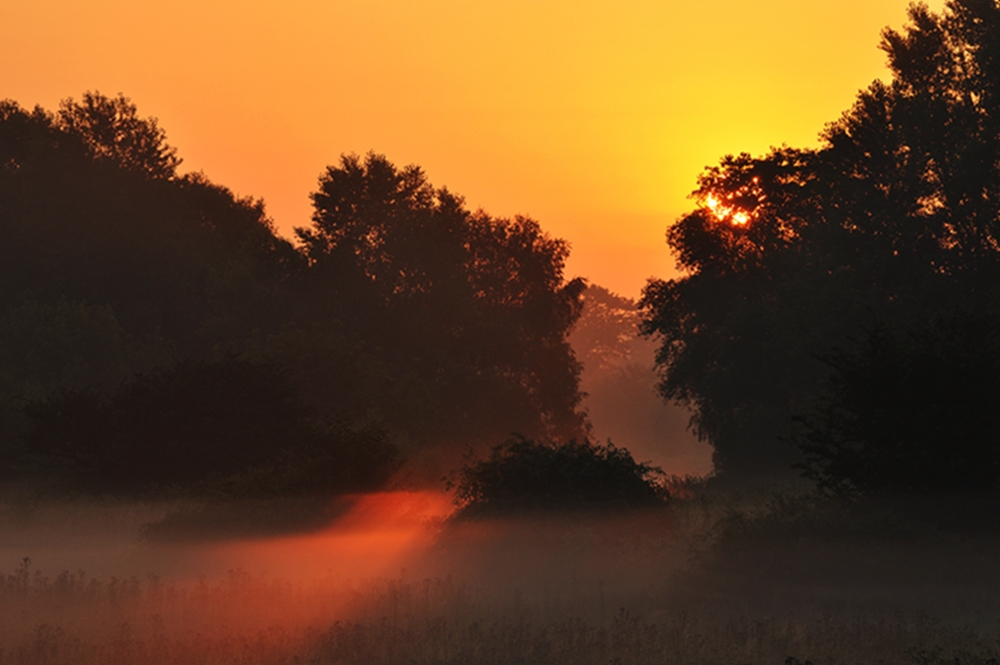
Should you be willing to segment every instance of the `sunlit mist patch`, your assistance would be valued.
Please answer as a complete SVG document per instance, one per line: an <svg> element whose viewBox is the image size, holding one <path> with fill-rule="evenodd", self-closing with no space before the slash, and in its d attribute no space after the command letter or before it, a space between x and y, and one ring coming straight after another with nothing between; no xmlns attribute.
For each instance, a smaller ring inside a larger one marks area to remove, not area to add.
<svg viewBox="0 0 1000 665"><path fill-rule="evenodd" d="M368 494L337 500L339 515L323 529L306 533L222 541L214 545L207 544L205 558L253 572L264 572L285 578L312 579L327 577L339 579L361 579L397 574L406 561L430 546L441 523L454 508L448 495L433 491L396 491Z"/></svg>

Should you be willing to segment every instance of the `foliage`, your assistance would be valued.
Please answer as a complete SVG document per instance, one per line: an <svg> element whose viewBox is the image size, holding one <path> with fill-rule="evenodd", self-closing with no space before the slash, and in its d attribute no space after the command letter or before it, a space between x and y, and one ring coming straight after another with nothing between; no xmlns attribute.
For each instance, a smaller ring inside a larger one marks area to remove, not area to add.
<svg viewBox="0 0 1000 665"><path fill-rule="evenodd" d="M0 317L0 394L8 398L40 399L53 391L79 389L90 386L100 389L112 389L135 371L144 371L169 363L169 352L154 340L144 343L133 340L117 319L111 307L90 305L61 299L51 306L28 301L8 311L6 316Z"/></svg>
<svg viewBox="0 0 1000 665"><path fill-rule="evenodd" d="M113 99L94 92L86 92L79 103L70 98L63 101L57 116L57 126L68 134L79 138L86 147L88 153L94 160L108 160L123 169L138 172L153 178L173 178L181 161L176 155L176 149L166 143L164 132L153 118L139 118L136 108L129 99L120 94Z"/></svg>
<svg viewBox="0 0 1000 665"><path fill-rule="evenodd" d="M584 304L581 316L574 326L570 339L584 367L590 372L606 372L641 363L651 354L651 342L639 337L640 316L635 302L611 292L602 287L590 284L582 294Z"/></svg>
<svg viewBox="0 0 1000 665"><path fill-rule="evenodd" d="M353 432L344 427L323 424L302 404L277 367L229 358L219 362L183 362L166 371L132 378L107 398L91 389L65 390L25 407L27 419L24 460L44 470L61 469L75 477L74 483L82 488L111 492L151 491L208 484L259 495L279 491L290 493L306 491L358 491L378 488L398 468L394 449L376 432Z"/></svg>
<svg viewBox="0 0 1000 665"><path fill-rule="evenodd" d="M450 480L449 487L456 490L455 501L464 517L520 513L550 510L587 510L618 509L661 504L665 498L657 479L663 471L644 463L637 463L626 449L615 447L610 441L603 446L586 440L563 443L539 442L519 437L493 448L488 458L468 461Z"/></svg>
<svg viewBox="0 0 1000 665"><path fill-rule="evenodd" d="M710 469L710 447L696 438L687 427L691 413L680 406L662 402L656 391L657 376L653 366L656 343L639 335L641 316L635 301L615 294L602 287L590 283L583 294L583 311L569 338L575 352L582 365L581 387L585 395L584 403L596 437L628 442L633 453L648 456L668 456L670 466L676 471L704 473Z"/></svg>
<svg viewBox="0 0 1000 665"><path fill-rule="evenodd" d="M818 359L877 321L891 327L905 327L956 305L974 311L995 308L995 283L1000 271L997 221L1000 217L1000 76L996 76L1000 55L1000 8L991 2L952 0L940 15L919 4L910 7L910 25L902 32L885 30L881 46L887 53L894 80L888 84L877 81L859 95L853 107L825 129L819 149L776 148L763 157L729 156L703 174L694 195L700 205L669 228L668 241L686 274L676 279L650 282L643 294L644 332L663 336L657 358L662 396L692 406L696 430L715 446L717 469L735 475L778 472L798 457L789 444L793 416L812 410L823 391L828 368Z"/></svg>
<svg viewBox="0 0 1000 665"><path fill-rule="evenodd" d="M581 309L582 279L565 282L562 276L569 245L544 233L536 221L525 218L499 219L466 210L460 197L431 185L418 167L397 168L382 155L370 154L363 159L350 154L324 172L314 196L313 226L296 230L309 260L310 287L327 309L312 310L317 317L334 316L385 358L401 389L421 406L406 417L423 425L422 436L454 441L501 436L513 430L534 434L572 436L580 433L585 423L579 409L579 365L566 338ZM417 383L403 377L420 377Z"/></svg>
<svg viewBox="0 0 1000 665"><path fill-rule="evenodd" d="M1000 326L995 318L961 312L947 317L938 317L913 331L894 331L882 327L872 328L851 350L837 350L824 359L832 369L828 395L814 414L804 420L806 429L799 442L806 454L805 473L822 488L838 492L980 492L996 490L1000 481L1000 415L995 408L1000 399Z"/></svg>
<svg viewBox="0 0 1000 665"><path fill-rule="evenodd" d="M81 101L65 100L56 115L39 108L28 111L9 101L0 102L0 266L0 447L5 451L4 476L23 471L25 466L11 463L25 446L21 405L67 399L79 410L102 402L129 377L168 368L179 361L208 360L241 348L253 330L275 329L283 303L279 295L286 276L303 264L291 244L277 237L260 201L241 199L200 175L177 175L178 157L154 119L142 119L129 99L86 92ZM160 482L149 465L150 478L124 477L115 482Z"/></svg>
<svg viewBox="0 0 1000 665"><path fill-rule="evenodd" d="M312 226L298 230L299 247L277 234L261 200L239 197L200 174L179 174L180 159L154 118L143 118L129 98L88 92L78 101L66 99L55 113L0 101L0 427L6 472L20 472L9 463L26 447L124 487L231 481L237 485L348 487L332 468L381 468L387 437L410 446L407 452L499 437L513 431L570 437L586 430L579 386L579 366L565 337L579 314L583 281L562 278L569 247L528 218L498 219L465 209L459 197L432 187L418 167L395 168L384 156L344 157L320 178ZM278 368L295 404L254 410L253 375L240 387L236 370L242 362ZM372 460L343 461L354 445L370 448ZM274 429L280 421L292 427L289 444ZM184 399L194 415L186 421L178 415ZM182 469L183 459L198 460L199 469ZM207 373L202 385L193 377L199 367ZM104 450L98 432L110 436Z"/></svg>
<svg viewBox="0 0 1000 665"><path fill-rule="evenodd" d="M49 307L61 299L110 307L122 328L137 340L160 336L168 340L180 356L205 355L214 347L238 348L251 328L269 329L274 306L268 297L294 260L294 248L276 236L260 202L239 198L200 175L176 176L177 159L154 121L140 119L134 106L125 97L111 99L89 92L79 104L68 99L55 117L39 108L29 113L12 102L0 102L0 231L5 239L0 249L0 311L30 302Z"/></svg>

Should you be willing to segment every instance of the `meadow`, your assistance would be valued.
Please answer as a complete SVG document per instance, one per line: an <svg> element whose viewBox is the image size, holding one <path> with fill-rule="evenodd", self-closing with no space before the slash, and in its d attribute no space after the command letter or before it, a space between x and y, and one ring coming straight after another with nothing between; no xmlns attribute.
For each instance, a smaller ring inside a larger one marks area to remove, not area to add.
<svg viewBox="0 0 1000 665"><path fill-rule="evenodd" d="M384 664L762 664L771 663L960 665L996 662L1000 649L1000 608L993 542L986 536L958 537L878 516L852 520L851 532L837 526L831 514L789 517L804 500L783 496L693 496L664 511L586 518L571 516L469 523L447 522L440 496L387 492L376 499L360 498L328 527L308 533L232 538L163 538L146 528L178 506L99 503L3 507L5 537L0 549L9 567L0 577L0 665L277 663ZM91 573L67 565L74 560L94 565ZM13 558L17 548L38 559Z"/></svg>

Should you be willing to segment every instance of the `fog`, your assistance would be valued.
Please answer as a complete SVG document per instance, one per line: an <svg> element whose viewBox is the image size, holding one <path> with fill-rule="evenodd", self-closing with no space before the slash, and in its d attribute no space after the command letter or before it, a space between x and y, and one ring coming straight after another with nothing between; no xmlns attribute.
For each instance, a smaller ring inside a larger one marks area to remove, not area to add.
<svg viewBox="0 0 1000 665"><path fill-rule="evenodd" d="M711 447L705 442L699 441L689 427L690 411L679 405L664 402L655 392L656 377L653 368L653 343L641 344L642 340L637 340L637 356L626 365L584 371L581 383L582 390L588 394L584 401L598 441L608 439L629 449L637 460L648 461L670 474L704 476L712 472Z"/></svg>
<svg viewBox="0 0 1000 665"><path fill-rule="evenodd" d="M441 492L399 491L352 497L328 506L329 523L285 532L212 529L208 515L251 514L261 506L252 502L224 507L174 503L4 501L1 551L0 663L212 662L437 663L453 662L600 663L767 663L792 657L815 662L911 662L921 652L929 663L959 654L982 659L996 652L1000 581L994 555L997 543L989 537L956 537L858 521L852 535L828 526L825 535L774 528L776 509L768 497L723 495L704 489L666 509L599 515L564 514L522 519L450 520L451 498Z"/></svg>
<svg viewBox="0 0 1000 665"><path fill-rule="evenodd" d="M583 294L584 309L570 336L570 341L582 366L581 389L585 396L583 402L596 439L603 441L609 439L617 445L626 447L638 461L651 462L669 474L703 476L712 473L712 448L707 442L698 440L690 426L691 412L682 405L666 401L657 393L654 363L657 341L639 336L640 313L634 300L622 297L593 284Z"/></svg>

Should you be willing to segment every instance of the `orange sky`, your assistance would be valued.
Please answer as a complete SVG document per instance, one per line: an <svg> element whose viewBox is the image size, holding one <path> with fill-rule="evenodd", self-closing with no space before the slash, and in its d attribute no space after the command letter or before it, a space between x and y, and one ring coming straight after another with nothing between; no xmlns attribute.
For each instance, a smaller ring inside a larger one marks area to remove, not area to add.
<svg viewBox="0 0 1000 665"><path fill-rule="evenodd" d="M60 99L89 90L130 96L142 114L156 116L185 161L182 170L199 170L242 195L262 197L281 231L309 223L310 193L321 170L345 152L382 152L399 165L419 163L433 181L465 196L469 205L499 215L528 214L574 246L568 272L636 297L648 276L670 276L674 265L663 242L664 227L692 205L686 197L702 168L729 152L761 153L773 144L813 145L818 131L850 105L857 90L885 73L883 54L876 48L881 28L905 23L905 0L574 0L367 0L182 0L139 2L132 0L0 0L0 97L54 109Z"/></svg>

